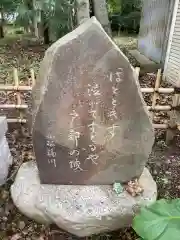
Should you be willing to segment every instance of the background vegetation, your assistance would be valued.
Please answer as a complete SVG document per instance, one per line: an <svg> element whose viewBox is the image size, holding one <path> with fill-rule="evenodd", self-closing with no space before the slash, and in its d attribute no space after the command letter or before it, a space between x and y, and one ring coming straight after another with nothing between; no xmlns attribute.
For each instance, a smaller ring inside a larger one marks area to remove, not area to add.
<svg viewBox="0 0 180 240"><path fill-rule="evenodd" d="M43 38L44 42L48 43L56 40L72 30L85 19L95 15L109 34L113 31L119 31L138 32L141 12L141 0L101 0L97 1L93 0L1 0L0 7L0 38L4 38L6 34L6 29L11 27L15 28L15 33L20 34L24 33L33 35L37 38Z"/></svg>

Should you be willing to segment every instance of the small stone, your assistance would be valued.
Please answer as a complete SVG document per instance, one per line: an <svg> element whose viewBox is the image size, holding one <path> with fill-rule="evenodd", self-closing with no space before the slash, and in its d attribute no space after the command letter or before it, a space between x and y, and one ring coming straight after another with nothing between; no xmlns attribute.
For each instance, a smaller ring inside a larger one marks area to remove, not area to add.
<svg viewBox="0 0 180 240"><path fill-rule="evenodd" d="M171 162L170 158L169 160L168 158L166 161L166 164L170 164Z"/></svg>
<svg viewBox="0 0 180 240"><path fill-rule="evenodd" d="M20 221L18 225L18 226L21 230L25 228L25 222L24 221Z"/></svg>
<svg viewBox="0 0 180 240"><path fill-rule="evenodd" d="M14 222L12 222L12 227L15 227L16 225L16 223Z"/></svg>
<svg viewBox="0 0 180 240"><path fill-rule="evenodd" d="M29 231L25 230L21 232L25 235L28 235Z"/></svg>
<svg viewBox="0 0 180 240"><path fill-rule="evenodd" d="M20 234L16 234L14 235L9 239L12 240L17 240L22 239L22 236Z"/></svg>
<svg viewBox="0 0 180 240"><path fill-rule="evenodd" d="M169 182L167 178L161 178L161 180L162 180L164 184L168 184L168 182Z"/></svg>
<svg viewBox="0 0 180 240"><path fill-rule="evenodd" d="M158 174L157 170L153 170L153 175L157 175Z"/></svg>
<svg viewBox="0 0 180 240"><path fill-rule="evenodd" d="M3 191L1 195L1 197L4 201L5 200L7 199L9 195L8 191L4 190Z"/></svg>
<svg viewBox="0 0 180 240"><path fill-rule="evenodd" d="M9 219L5 216L2 217L3 221L7 221Z"/></svg>

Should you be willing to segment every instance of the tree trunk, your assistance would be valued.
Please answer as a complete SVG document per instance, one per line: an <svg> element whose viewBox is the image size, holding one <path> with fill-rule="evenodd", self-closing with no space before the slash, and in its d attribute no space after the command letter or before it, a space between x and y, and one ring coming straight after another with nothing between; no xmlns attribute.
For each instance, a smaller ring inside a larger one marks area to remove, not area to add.
<svg viewBox="0 0 180 240"><path fill-rule="evenodd" d="M44 40L44 44L48 44L50 43L50 39L49 26L45 15L43 9L41 12L41 16L42 30Z"/></svg>
<svg viewBox="0 0 180 240"><path fill-rule="evenodd" d="M106 2L106 0L93 0L93 7L95 16L99 22L100 22L104 29L107 33L108 35L112 36L112 34L109 20L108 15L107 7Z"/></svg>
<svg viewBox="0 0 180 240"><path fill-rule="evenodd" d="M40 36L39 31L38 22L39 18L39 14L40 10L38 9L36 5L37 5L36 2L36 0L33 0L33 7L35 14L34 12L33 19L34 31L35 37L39 39Z"/></svg>
<svg viewBox="0 0 180 240"><path fill-rule="evenodd" d="M2 22L1 20L0 29L0 38L4 38L4 32Z"/></svg>
<svg viewBox="0 0 180 240"><path fill-rule="evenodd" d="M4 38L4 15L2 7L0 10L0 17L1 15L0 22L0 38Z"/></svg>
<svg viewBox="0 0 180 240"><path fill-rule="evenodd" d="M89 0L76 0L77 10L77 21L78 25L79 25L86 21L90 18L90 11Z"/></svg>
<svg viewBox="0 0 180 240"><path fill-rule="evenodd" d="M50 42L49 31L49 27L46 26L44 29L43 33L44 37L44 44L49 44Z"/></svg>
<svg viewBox="0 0 180 240"><path fill-rule="evenodd" d="M34 31L35 37L39 39L39 30L38 25L37 16L38 15L34 14L33 19Z"/></svg>

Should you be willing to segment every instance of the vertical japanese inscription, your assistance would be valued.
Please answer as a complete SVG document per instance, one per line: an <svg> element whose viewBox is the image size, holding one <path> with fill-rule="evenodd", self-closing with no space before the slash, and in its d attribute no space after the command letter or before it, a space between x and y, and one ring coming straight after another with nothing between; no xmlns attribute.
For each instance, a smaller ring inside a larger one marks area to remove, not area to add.
<svg viewBox="0 0 180 240"><path fill-rule="evenodd" d="M78 144L81 134L76 126L77 121L79 117L78 113L74 108L70 114L71 118L69 131L68 140L73 141L74 148L69 152L70 159L69 164L70 168L75 172L84 171L88 171L82 168L82 163L80 160L81 150L86 152L87 156L84 159L84 165L89 162L92 164L98 165L99 156L97 152L96 138L98 127L97 120L96 122L97 116L97 111L100 101L101 97L100 86L96 83L92 82L92 83L87 85L87 93L89 100L88 112L91 122L87 126L89 130L90 134L90 140L89 144L86 149L84 147L81 149ZM115 135L115 129L121 127L114 123L118 120L117 111L117 102L118 88L118 84L122 82L124 77L123 69L119 68L117 72L113 73L111 71L110 75L109 80L112 84L112 109L108 112L108 116L112 123L112 126L107 128L107 132L108 132L106 141L110 141Z"/></svg>
<svg viewBox="0 0 180 240"><path fill-rule="evenodd" d="M69 153L71 160L69 161L69 165L72 170L76 172L77 171L83 171L80 160L79 161L80 152L78 148L78 141L80 137L80 132L76 130L77 129L73 126L75 125L74 123L79 116L79 114L75 111L77 110L73 110L71 114L69 115L71 116L70 129L68 137L68 140L73 141L74 145L74 149L69 152Z"/></svg>
<svg viewBox="0 0 180 240"><path fill-rule="evenodd" d="M48 164L50 164L54 167L56 168L57 167L56 160L56 152L54 140L54 136L52 136L49 134L48 134L46 142L46 152L48 159Z"/></svg>
<svg viewBox="0 0 180 240"><path fill-rule="evenodd" d="M112 107L108 114L108 116L113 123L112 126L107 128L107 132L108 132L106 140L109 141L115 136L115 129L121 127L114 123L117 119L118 121L117 110L117 102L118 88L118 84L122 82L124 78L124 73L122 68L118 68L118 70L114 75L111 71L110 73L109 80L112 84Z"/></svg>
<svg viewBox="0 0 180 240"><path fill-rule="evenodd" d="M92 122L88 125L88 127L90 131L90 141L91 141L88 147L88 151L89 153L85 160L85 162L87 161L91 161L91 163L96 165L98 164L97 159L98 161L99 156L96 152L96 140L95 142L98 125L96 123L97 113L97 109L99 102L99 98L101 95L101 93L99 89L99 85L96 83L92 83L94 84L88 84L88 96L89 96L91 100L89 103L89 108L90 110L88 112L92 118Z"/></svg>

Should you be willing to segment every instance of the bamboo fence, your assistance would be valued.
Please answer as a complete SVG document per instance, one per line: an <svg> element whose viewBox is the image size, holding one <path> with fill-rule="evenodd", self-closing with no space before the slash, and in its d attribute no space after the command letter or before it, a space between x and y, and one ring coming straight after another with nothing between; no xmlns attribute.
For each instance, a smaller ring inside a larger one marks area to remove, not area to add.
<svg viewBox="0 0 180 240"><path fill-rule="evenodd" d="M175 129L176 129L180 130L180 125L178 125L176 117L175 117L178 110L180 113L180 88L171 87L169 88L164 88L160 87L162 76L161 69L159 69L157 73L155 84L155 88L141 88L141 92L144 93L151 93L152 95L152 104L151 106L147 106L148 111L150 112L150 116L154 119L154 112L157 111L166 111L171 113L170 115L170 119L169 121L162 124L153 124L154 129L166 129L167 131L167 141L168 141L173 138L174 134L173 133ZM19 84L18 70L15 67L13 70L13 78L14 84L10 85L0 85L0 91L15 91L16 93L16 103L14 104L0 104L0 109L7 110L17 109L19 112L19 118L15 118L7 119L8 123L26 123L27 121L24 117L23 119L22 111L29 108L27 104L22 104L21 97L21 92L32 91L32 89L35 83L35 74L33 69L30 70L31 80L31 84L29 80L29 86L23 86ZM156 103L159 96L159 94L173 94L173 101L172 105L157 105ZM136 68L135 71L139 79L139 76L140 68Z"/></svg>

